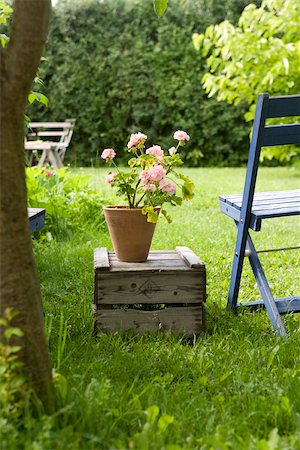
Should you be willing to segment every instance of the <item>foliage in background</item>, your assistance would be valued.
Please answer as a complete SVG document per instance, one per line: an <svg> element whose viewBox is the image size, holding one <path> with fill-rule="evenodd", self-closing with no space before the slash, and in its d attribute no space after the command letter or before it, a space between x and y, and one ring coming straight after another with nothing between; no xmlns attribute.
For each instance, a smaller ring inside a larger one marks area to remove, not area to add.
<svg viewBox="0 0 300 450"><path fill-rule="evenodd" d="M245 117L247 121L253 120L254 116L256 100L259 93L268 92L272 95L284 95L300 93L300 53L299 18L300 10L298 0L264 0L260 8L251 4L246 7L239 20L237 26L232 25L228 20L217 25L208 27L204 34L194 34L193 39L196 48L201 50L202 55L206 58L207 72L202 78L203 86L210 97L216 96L218 100L237 105L243 100L247 102L248 108ZM300 159L300 148L291 147L273 147L264 150L262 154L268 158L276 158L281 161L289 161L294 158Z"/></svg>
<svg viewBox="0 0 300 450"><path fill-rule="evenodd" d="M191 150L186 154L185 163L191 166L202 165L237 165L246 162L249 142L249 128L243 117L245 111L242 104L237 107L229 106L214 99L207 99L200 82L204 69L205 60L195 51L191 38L193 33L226 18L235 21L249 0L229 0L222 2L211 0L173 0L163 17L157 18L153 12L152 2L143 0L75 1L61 0L53 10L52 22L41 75L46 85L49 98L49 109L33 116L35 120L63 120L67 117L75 117L77 121L70 151L67 156L73 164L95 165L99 149L108 147L121 148L125 146L130 134L142 129L153 143L160 141L163 147L167 145L166 136L170 135L174 128L186 130L192 137L190 144Z"/></svg>
<svg viewBox="0 0 300 450"><path fill-rule="evenodd" d="M59 238L63 237L67 235L71 236L75 232L81 232L88 227L100 227L103 222L103 216L102 212L103 200L98 192L92 189L89 185L89 178L78 174L74 175L66 168L53 171L46 168L31 167L26 169L26 177L28 204L29 207L40 208L46 208L46 216L45 225L41 230L46 239L50 240L54 237Z"/></svg>

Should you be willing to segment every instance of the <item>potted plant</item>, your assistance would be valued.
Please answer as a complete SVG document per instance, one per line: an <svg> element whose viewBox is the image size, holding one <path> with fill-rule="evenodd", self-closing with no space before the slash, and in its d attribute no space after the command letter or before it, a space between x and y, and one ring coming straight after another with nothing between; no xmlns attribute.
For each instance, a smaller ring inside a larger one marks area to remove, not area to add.
<svg viewBox="0 0 300 450"><path fill-rule="evenodd" d="M176 171L177 167L183 164L178 151L190 138L186 132L179 130L174 133L174 139L178 141L177 146L169 148L167 153L158 145L154 145L147 148L145 144L147 136L140 132L132 134L127 145L128 150L133 156L128 162L130 171L121 171L115 163L116 151L111 148L103 149L101 156L113 169L106 177L106 182L117 189L117 194L125 197L127 201L127 206L105 206L103 210L117 258L122 261L133 262L143 262L147 259L156 223L160 212L170 223L171 217L163 207L166 202L174 206L179 205L185 200L192 198L194 191L194 184L188 177Z"/></svg>

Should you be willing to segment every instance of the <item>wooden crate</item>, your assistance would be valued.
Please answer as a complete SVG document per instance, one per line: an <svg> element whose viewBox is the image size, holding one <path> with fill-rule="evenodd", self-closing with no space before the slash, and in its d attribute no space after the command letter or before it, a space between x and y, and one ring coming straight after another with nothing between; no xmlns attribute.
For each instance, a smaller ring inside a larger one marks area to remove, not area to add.
<svg viewBox="0 0 300 450"><path fill-rule="evenodd" d="M199 333L205 329L205 314L204 303L206 299L206 273L204 264L188 247L176 247L176 251L150 251L148 259L145 263L128 263L118 261L113 252L108 252L106 248L99 248L94 251L94 308L95 328L104 332L123 331L131 329L141 334L147 331L163 331L170 330L180 335L187 336L192 336Z"/></svg>

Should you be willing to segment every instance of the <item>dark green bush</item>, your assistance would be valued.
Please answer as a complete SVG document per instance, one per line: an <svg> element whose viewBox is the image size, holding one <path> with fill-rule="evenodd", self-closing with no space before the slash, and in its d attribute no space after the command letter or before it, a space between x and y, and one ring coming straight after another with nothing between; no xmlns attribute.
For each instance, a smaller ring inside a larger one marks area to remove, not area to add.
<svg viewBox="0 0 300 450"><path fill-rule="evenodd" d="M166 144L176 129L183 129L191 135L191 145L184 161L189 165L238 165L246 161L247 155L249 127L243 120L243 105L238 108L208 98L200 86L204 62L194 48L191 39L194 32L201 32L211 23L218 22L226 17L235 21L248 0L229 0L222 2L211 0L172 0L165 15L158 20L152 9L152 1L138 0L112 0L101 2L95 0L73 1L61 0L54 12L41 76L44 80L49 101L49 109L30 114L32 119L57 120L73 117L77 119L74 136L68 156L73 164L91 165L96 163L98 150L107 147L123 148L131 132L142 131L150 137L150 142Z"/></svg>

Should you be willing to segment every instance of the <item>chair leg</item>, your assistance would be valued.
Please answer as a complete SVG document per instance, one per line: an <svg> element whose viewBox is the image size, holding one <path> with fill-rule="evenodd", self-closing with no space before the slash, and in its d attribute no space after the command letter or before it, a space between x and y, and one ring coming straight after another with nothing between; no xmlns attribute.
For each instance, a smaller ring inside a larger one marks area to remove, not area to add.
<svg viewBox="0 0 300 450"><path fill-rule="evenodd" d="M50 150L49 155L49 160L53 166L55 168L53 169L58 169L63 168L63 164L56 150Z"/></svg>
<svg viewBox="0 0 300 450"><path fill-rule="evenodd" d="M287 335L286 331L279 312L277 307L266 277L259 259L257 253L250 235L248 233L247 241L247 245L250 251L249 257L249 261L253 272L265 306L268 312L271 321L277 335L282 337Z"/></svg>
<svg viewBox="0 0 300 450"><path fill-rule="evenodd" d="M48 152L50 152L46 149L44 149L42 153L41 157L38 163L38 167L40 168L43 167L48 160Z"/></svg>
<svg viewBox="0 0 300 450"><path fill-rule="evenodd" d="M238 296L243 265L243 262L245 257L245 253L247 238L247 228L242 224L236 221L237 229L238 229L237 238L234 257L229 291L227 306L227 310L235 310L237 305Z"/></svg>

